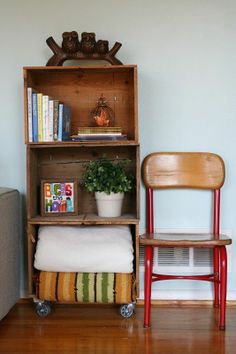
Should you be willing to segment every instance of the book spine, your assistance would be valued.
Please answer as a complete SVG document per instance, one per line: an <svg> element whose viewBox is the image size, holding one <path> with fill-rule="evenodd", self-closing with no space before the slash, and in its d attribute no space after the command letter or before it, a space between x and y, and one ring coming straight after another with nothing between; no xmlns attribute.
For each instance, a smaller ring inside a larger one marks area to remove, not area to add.
<svg viewBox="0 0 236 354"><path fill-rule="evenodd" d="M43 120L42 103L42 93L38 93L37 95L37 99L38 115L38 142L42 142L43 140Z"/></svg>
<svg viewBox="0 0 236 354"><path fill-rule="evenodd" d="M62 132L63 116L63 112L64 106L61 102L59 105L58 123L58 136L57 140L60 141L62 141Z"/></svg>
<svg viewBox="0 0 236 354"><path fill-rule="evenodd" d="M70 139L71 129L71 108L68 106L64 105L63 114L62 131L62 140L65 141Z"/></svg>
<svg viewBox="0 0 236 354"><path fill-rule="evenodd" d="M49 141L49 96L45 95L43 95L42 98L42 103L43 121L43 141Z"/></svg>
<svg viewBox="0 0 236 354"><path fill-rule="evenodd" d="M32 113L32 88L30 87L27 88L27 93L28 115L28 141L31 142L33 141L33 131L32 122L33 118Z"/></svg>
<svg viewBox="0 0 236 354"><path fill-rule="evenodd" d="M58 122L59 106L59 102L58 100L54 100L54 104L53 119L53 140L56 141L57 141L58 137Z"/></svg>
<svg viewBox="0 0 236 354"><path fill-rule="evenodd" d="M121 127L79 127L78 130L78 134L95 134L99 133L103 134L110 133L122 133L122 131Z"/></svg>
<svg viewBox="0 0 236 354"><path fill-rule="evenodd" d="M32 96L32 124L33 138L33 142L38 142L38 116L37 93L34 93L33 91Z"/></svg>
<svg viewBox="0 0 236 354"><path fill-rule="evenodd" d="M120 133L116 133L104 132L102 133L78 133L78 136L119 136L123 135Z"/></svg>
<svg viewBox="0 0 236 354"><path fill-rule="evenodd" d="M116 141L127 140L127 136L126 135L123 135L119 136L111 136L95 137L89 136L85 137L73 136L71 137L73 141Z"/></svg>
<svg viewBox="0 0 236 354"><path fill-rule="evenodd" d="M53 118L54 108L54 100L49 100L49 104L48 108L49 106L48 119L48 141L53 141L53 120L54 116Z"/></svg>

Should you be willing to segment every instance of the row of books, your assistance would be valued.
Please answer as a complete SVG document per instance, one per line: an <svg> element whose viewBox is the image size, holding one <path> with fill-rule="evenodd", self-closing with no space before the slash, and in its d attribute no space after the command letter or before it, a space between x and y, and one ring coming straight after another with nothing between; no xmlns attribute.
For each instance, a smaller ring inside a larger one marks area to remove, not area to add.
<svg viewBox="0 0 236 354"><path fill-rule="evenodd" d="M27 87L28 103L28 134L29 142L43 142L62 141L70 139L71 129L71 108L58 100L50 98L49 96L42 93L34 91L31 87Z"/></svg>
<svg viewBox="0 0 236 354"><path fill-rule="evenodd" d="M71 138L74 141L85 141L110 140L119 140L117 141L123 140L127 140L127 135L123 134L122 135L122 131L121 127L80 127L79 126L77 135L72 135Z"/></svg>

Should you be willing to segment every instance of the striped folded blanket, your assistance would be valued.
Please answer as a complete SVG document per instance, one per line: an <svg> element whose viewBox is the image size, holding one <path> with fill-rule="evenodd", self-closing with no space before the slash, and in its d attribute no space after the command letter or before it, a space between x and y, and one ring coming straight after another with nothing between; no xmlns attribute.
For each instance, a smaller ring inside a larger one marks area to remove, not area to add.
<svg viewBox="0 0 236 354"><path fill-rule="evenodd" d="M36 287L36 295L38 299L42 300L64 302L91 303L115 303L117 304L130 303L135 300L135 281L133 273L86 273L64 272L50 272L40 271L37 276Z"/></svg>

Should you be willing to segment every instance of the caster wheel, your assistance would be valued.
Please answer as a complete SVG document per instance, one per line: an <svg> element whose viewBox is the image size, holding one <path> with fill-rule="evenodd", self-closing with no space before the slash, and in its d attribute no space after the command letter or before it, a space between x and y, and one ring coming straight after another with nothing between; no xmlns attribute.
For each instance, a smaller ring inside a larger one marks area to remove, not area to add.
<svg viewBox="0 0 236 354"><path fill-rule="evenodd" d="M37 315L41 317L45 317L49 315L51 311L51 308L50 303L46 302L41 302L37 303L36 307L36 311Z"/></svg>
<svg viewBox="0 0 236 354"><path fill-rule="evenodd" d="M132 316L134 312L134 306L131 302L131 304L125 304L120 306L120 312L121 316L125 317L123 318L128 318Z"/></svg>

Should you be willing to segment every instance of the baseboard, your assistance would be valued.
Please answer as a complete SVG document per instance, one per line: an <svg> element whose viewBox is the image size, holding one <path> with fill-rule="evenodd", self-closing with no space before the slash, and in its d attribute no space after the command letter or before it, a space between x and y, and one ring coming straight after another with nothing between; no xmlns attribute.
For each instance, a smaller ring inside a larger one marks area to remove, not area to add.
<svg viewBox="0 0 236 354"><path fill-rule="evenodd" d="M22 298L18 299L17 304L22 304L33 303L32 298L28 297L29 298Z"/></svg>
<svg viewBox="0 0 236 354"><path fill-rule="evenodd" d="M152 300L151 302L152 306L161 307L213 307L213 301L205 300ZM235 308L236 306L236 301L234 300L227 300L227 307L230 308ZM142 299L138 299L137 302L137 306L143 306L144 304L144 300Z"/></svg>
<svg viewBox="0 0 236 354"><path fill-rule="evenodd" d="M212 302L213 298L213 293L211 290L195 289L194 290L188 289L175 289L167 290L161 289L157 290L155 288L152 292L152 301L207 301ZM236 290L228 290L227 293L227 301L235 301L236 303ZM139 295L139 299L142 300L144 299L144 293L142 288Z"/></svg>

